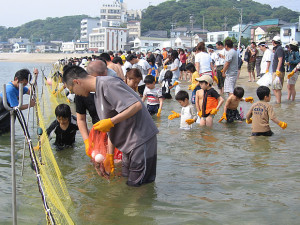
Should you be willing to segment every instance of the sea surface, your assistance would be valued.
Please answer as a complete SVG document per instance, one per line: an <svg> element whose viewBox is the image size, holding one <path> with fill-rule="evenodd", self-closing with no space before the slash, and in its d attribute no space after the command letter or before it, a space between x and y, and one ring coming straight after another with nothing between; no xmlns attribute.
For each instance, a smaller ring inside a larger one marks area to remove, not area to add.
<svg viewBox="0 0 300 225"><path fill-rule="evenodd" d="M277 125L270 122L272 130L275 134L271 137L250 137L251 131L251 126L245 123L226 124L217 122L222 115L222 111L218 112L213 128L201 128L195 123L192 130L179 130L179 119L175 119L169 123L167 117L172 109L180 113L180 105L173 99L164 102L161 118L153 118L159 129L158 140L158 154L157 177L155 183L136 188L126 186L124 178L117 177L109 182L99 177L85 153L82 139L78 131L74 149L70 149L59 152L53 152L63 175L75 208L70 214L75 224L190 224L226 224L231 225L300 224L300 131L299 120L300 102L298 97L296 102L287 102L285 88L282 105L275 104L274 95L270 101L278 118L288 124L287 130L283 130ZM34 172L30 167L30 160L28 150L26 150L24 175L21 177L21 168L24 137L19 124L16 121L16 155L17 177L17 215L19 224L46 224L46 219ZM0 136L0 203L0 224L12 224L12 220L10 152L10 134ZM45 69L46 75L51 71L51 64L0 62L0 91L2 92L4 83L11 81L16 71L22 68L27 68L31 70L35 67ZM257 102L255 91L258 86L254 83L248 83L245 69L238 83L245 88L245 96L253 96ZM250 108L250 103L241 103L244 113ZM29 126L33 136L36 132L31 118ZM188 83L182 82L181 88L186 90ZM26 109L23 115L28 115Z"/></svg>

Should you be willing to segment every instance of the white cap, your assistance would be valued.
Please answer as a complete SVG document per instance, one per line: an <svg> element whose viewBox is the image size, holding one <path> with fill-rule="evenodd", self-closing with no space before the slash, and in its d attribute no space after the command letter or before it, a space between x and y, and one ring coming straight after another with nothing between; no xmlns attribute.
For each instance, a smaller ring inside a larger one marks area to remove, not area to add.
<svg viewBox="0 0 300 225"><path fill-rule="evenodd" d="M291 41L289 44L291 45L298 46L298 42L294 40L295 41Z"/></svg>
<svg viewBox="0 0 300 225"><path fill-rule="evenodd" d="M272 41L279 42L281 41L280 37L278 36L274 36L272 40Z"/></svg>

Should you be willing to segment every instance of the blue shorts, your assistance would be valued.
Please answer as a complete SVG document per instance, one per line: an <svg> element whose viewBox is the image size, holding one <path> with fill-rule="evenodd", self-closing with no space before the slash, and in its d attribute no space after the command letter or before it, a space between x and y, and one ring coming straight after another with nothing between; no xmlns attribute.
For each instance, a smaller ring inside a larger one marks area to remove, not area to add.
<svg viewBox="0 0 300 225"><path fill-rule="evenodd" d="M151 114L149 115L154 115L158 112L159 106L159 104L153 105L148 105L147 103L147 108L149 113Z"/></svg>

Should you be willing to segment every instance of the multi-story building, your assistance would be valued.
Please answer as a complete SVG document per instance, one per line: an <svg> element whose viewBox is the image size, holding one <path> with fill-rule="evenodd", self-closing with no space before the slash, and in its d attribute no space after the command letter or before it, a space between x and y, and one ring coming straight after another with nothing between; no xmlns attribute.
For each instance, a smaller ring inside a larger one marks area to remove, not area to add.
<svg viewBox="0 0 300 225"><path fill-rule="evenodd" d="M128 33L128 38L129 40L133 40L137 37L140 37L141 35L141 25L140 21L128 21L127 25Z"/></svg>
<svg viewBox="0 0 300 225"><path fill-rule="evenodd" d="M89 35L92 31L93 28L99 27L100 23L99 25L99 19L86 18L81 21L81 32L80 41L85 42L87 42L89 39Z"/></svg>
<svg viewBox="0 0 300 225"><path fill-rule="evenodd" d="M119 22L122 23L126 23L127 21L127 17L126 12L127 8L126 3L123 2L123 0L113 0L103 4L100 9L100 20L113 21Z"/></svg>
<svg viewBox="0 0 300 225"><path fill-rule="evenodd" d="M300 15L299 18L299 22L295 23L291 23L284 25L282 25L280 29L280 33L281 41L283 45L289 44L291 41L295 41L300 42Z"/></svg>
<svg viewBox="0 0 300 225"><path fill-rule="evenodd" d="M207 35L207 43L205 44L214 44L218 41L223 41L228 37L232 38L233 36L237 41L239 37L239 32L231 31L219 31L217 32L208 32Z"/></svg>
<svg viewBox="0 0 300 225"><path fill-rule="evenodd" d="M142 52L153 51L156 49L160 49L171 46L171 42L169 38L163 38L145 37L139 37L134 40L134 45L133 47L134 51Z"/></svg>
<svg viewBox="0 0 300 225"><path fill-rule="evenodd" d="M236 25L232 27L232 31L236 32L240 32L240 27L241 29L241 37L246 38L244 39L249 38L250 40L251 36L251 30L252 24L242 24L242 26L239 24Z"/></svg>
<svg viewBox="0 0 300 225"><path fill-rule="evenodd" d="M268 28L275 27L279 27L286 24L287 23L283 21L278 19L269 19L262 21L255 24L251 27L251 41L255 42L268 41L273 37L268 37ZM277 36L279 33L278 31L278 33ZM276 35L275 33L274 35Z"/></svg>
<svg viewBox="0 0 300 225"><path fill-rule="evenodd" d="M127 10L126 12L128 21L133 20L141 20L142 18L142 11L140 10Z"/></svg>
<svg viewBox="0 0 300 225"><path fill-rule="evenodd" d="M127 37L128 33L127 28L114 27L110 27L109 26L105 27L101 27L93 29L93 30L89 37L89 50L95 52L102 52L113 51L115 52L120 50L124 50L124 45L125 45L127 41Z"/></svg>

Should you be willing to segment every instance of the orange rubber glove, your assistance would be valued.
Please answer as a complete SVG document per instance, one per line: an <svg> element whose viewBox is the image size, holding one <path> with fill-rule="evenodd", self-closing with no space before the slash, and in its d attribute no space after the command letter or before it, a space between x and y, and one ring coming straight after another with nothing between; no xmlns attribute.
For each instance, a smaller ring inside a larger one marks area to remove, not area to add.
<svg viewBox="0 0 300 225"><path fill-rule="evenodd" d="M251 117L248 121L246 118L246 123L248 124L252 124L252 119Z"/></svg>
<svg viewBox="0 0 300 225"><path fill-rule="evenodd" d="M161 108L158 109L157 117L160 117L161 115Z"/></svg>
<svg viewBox="0 0 300 225"><path fill-rule="evenodd" d="M280 77L281 73L280 71L276 70L276 76Z"/></svg>
<svg viewBox="0 0 300 225"><path fill-rule="evenodd" d="M215 108L211 110L210 114L213 115L217 114L218 111L219 110Z"/></svg>
<svg viewBox="0 0 300 225"><path fill-rule="evenodd" d="M254 101L253 97L247 97L246 99L245 97L245 102L248 102L253 103Z"/></svg>
<svg viewBox="0 0 300 225"><path fill-rule="evenodd" d="M295 74L294 69L292 72L287 75L288 80L289 79Z"/></svg>
<svg viewBox="0 0 300 225"><path fill-rule="evenodd" d="M112 127L114 127L114 125L111 120L111 118L107 118L109 119L105 119L101 120L95 124L93 126L94 129L102 132L109 132Z"/></svg>
<svg viewBox="0 0 300 225"><path fill-rule="evenodd" d="M202 115L202 111L199 111L198 114L198 115L201 119Z"/></svg>
<svg viewBox="0 0 300 225"><path fill-rule="evenodd" d="M174 111L170 111L174 114L169 115L168 118L169 120L173 120L173 119L181 117L180 116L180 114Z"/></svg>
<svg viewBox="0 0 300 225"><path fill-rule="evenodd" d="M281 121L277 124L283 129L286 129L287 127L287 123Z"/></svg>
<svg viewBox="0 0 300 225"><path fill-rule="evenodd" d="M175 81L173 85L174 86L178 85L180 83L177 81Z"/></svg>
<svg viewBox="0 0 300 225"><path fill-rule="evenodd" d="M107 173L111 174L113 173L115 168L114 161L114 154L106 154L106 157L104 161L103 162L105 170Z"/></svg>
<svg viewBox="0 0 300 225"><path fill-rule="evenodd" d="M213 80L218 84L218 80L217 76L213 76Z"/></svg>
<svg viewBox="0 0 300 225"><path fill-rule="evenodd" d="M224 119L227 121L226 113L224 112L222 116L218 122L222 122L223 118Z"/></svg>
<svg viewBox="0 0 300 225"><path fill-rule="evenodd" d="M195 121L194 119L187 119L185 122L189 125L193 124Z"/></svg>
<svg viewBox="0 0 300 225"><path fill-rule="evenodd" d="M90 158L92 156L88 154L89 148L89 139L85 139L87 140L84 140L85 148L86 156L87 154Z"/></svg>

